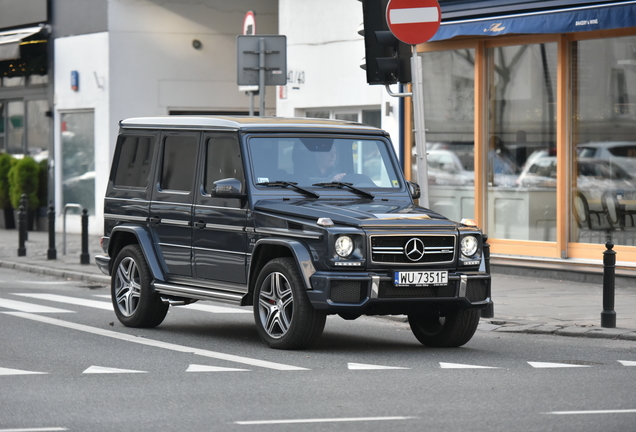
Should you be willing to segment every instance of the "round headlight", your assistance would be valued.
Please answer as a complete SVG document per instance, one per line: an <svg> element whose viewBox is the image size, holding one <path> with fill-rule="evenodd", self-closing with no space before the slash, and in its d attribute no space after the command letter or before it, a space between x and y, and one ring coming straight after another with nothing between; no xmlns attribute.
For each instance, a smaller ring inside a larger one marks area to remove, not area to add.
<svg viewBox="0 0 636 432"><path fill-rule="evenodd" d="M476 237L472 236L464 236L461 241L461 251L463 255L469 257L475 254L477 250L478 246L478 242Z"/></svg>
<svg viewBox="0 0 636 432"><path fill-rule="evenodd" d="M349 256L353 251L353 242L351 238L347 236L341 236L336 239L335 246L335 250L339 257L345 258Z"/></svg>

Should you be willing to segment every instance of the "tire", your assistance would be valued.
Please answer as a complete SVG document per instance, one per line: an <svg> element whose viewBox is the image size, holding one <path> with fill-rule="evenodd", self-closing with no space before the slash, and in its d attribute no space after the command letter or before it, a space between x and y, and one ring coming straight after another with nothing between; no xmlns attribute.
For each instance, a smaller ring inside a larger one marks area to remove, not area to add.
<svg viewBox="0 0 636 432"><path fill-rule="evenodd" d="M141 248L137 245L128 245L122 249L115 259L111 281L111 297L115 313L120 322L127 327L150 328L158 326L164 319L170 306L163 303L158 295L151 290L150 284L152 277Z"/></svg>
<svg viewBox="0 0 636 432"><path fill-rule="evenodd" d="M313 308L306 294L302 280L295 261L291 258L276 258L267 263L260 273L256 282L254 293L254 314L257 330L262 340L272 348L290 350L307 348L322 334L326 319L326 314Z"/></svg>
<svg viewBox="0 0 636 432"><path fill-rule="evenodd" d="M480 315L480 310L467 310L453 309L443 312L434 309L426 312L408 315L409 324L413 333L420 343L426 346L433 347L458 347L464 345L471 339L475 332L479 323Z"/></svg>

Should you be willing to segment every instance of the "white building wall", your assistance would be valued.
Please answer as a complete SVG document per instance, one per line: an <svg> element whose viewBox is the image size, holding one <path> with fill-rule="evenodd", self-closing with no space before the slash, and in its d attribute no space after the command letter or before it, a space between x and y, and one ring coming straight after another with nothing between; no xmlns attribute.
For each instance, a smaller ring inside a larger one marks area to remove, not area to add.
<svg viewBox="0 0 636 432"><path fill-rule="evenodd" d="M106 186L111 143L113 139L109 110L109 95L112 90L108 77L109 53L108 55L109 37L107 33L96 33L55 39L55 55L54 135L55 161L61 161L62 152L60 117L63 112L82 110L93 110L95 119L95 138L96 196L103 196ZM56 188L55 199L55 206L57 214L56 227L63 227L61 215L63 208L61 186L62 179L61 164L57 162L54 167ZM89 230L91 234L100 234L103 230L103 200L96 199L96 215L89 215ZM67 218L67 232L81 233L81 218L70 214ZM79 91L74 91L71 87L71 71L77 71L79 75Z"/></svg>
<svg viewBox="0 0 636 432"><path fill-rule="evenodd" d="M359 67L365 54L364 39L357 32L363 21L362 4L357 0L324 0L317 2L310 0L279 0L279 33L287 36L287 54L288 84L277 91L277 116L303 116L307 109L326 108L336 110L382 109L382 128L390 133L397 149L399 134L399 99L389 96L386 92L384 86L368 85L366 81L366 72ZM391 113L386 115L386 101L392 108ZM397 93L398 87L394 86L393 91Z"/></svg>

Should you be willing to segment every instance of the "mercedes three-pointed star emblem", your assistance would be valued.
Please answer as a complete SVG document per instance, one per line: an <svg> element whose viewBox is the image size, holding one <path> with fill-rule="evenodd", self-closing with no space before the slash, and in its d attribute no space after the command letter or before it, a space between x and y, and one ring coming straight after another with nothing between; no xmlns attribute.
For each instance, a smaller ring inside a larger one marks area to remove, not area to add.
<svg viewBox="0 0 636 432"><path fill-rule="evenodd" d="M414 262L418 261L424 256L425 252L425 248L423 242L418 238L412 238L405 244L404 251L408 259Z"/></svg>

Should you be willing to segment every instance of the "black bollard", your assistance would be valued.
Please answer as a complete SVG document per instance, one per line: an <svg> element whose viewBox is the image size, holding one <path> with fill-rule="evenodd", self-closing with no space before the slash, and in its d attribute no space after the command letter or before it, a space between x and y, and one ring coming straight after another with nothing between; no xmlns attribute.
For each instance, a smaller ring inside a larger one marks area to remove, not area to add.
<svg viewBox="0 0 636 432"><path fill-rule="evenodd" d="M483 234L483 257L485 265L485 269L486 273L490 274L490 246L487 242L488 238L487 234ZM486 318L494 318L494 306L492 303L486 308L481 310L481 317Z"/></svg>
<svg viewBox="0 0 636 432"><path fill-rule="evenodd" d="M90 259L88 251L88 210L83 208L81 219L81 247L82 251L80 255L80 264L90 264Z"/></svg>
<svg viewBox="0 0 636 432"><path fill-rule="evenodd" d="M28 209L28 199L27 195L23 193L21 196L19 203L19 206L22 206L25 213L25 220L24 224L25 228L25 241L28 240L28 225L27 227L28 219L28 213L27 215Z"/></svg>
<svg viewBox="0 0 636 432"><path fill-rule="evenodd" d="M608 328L616 328L616 312L614 311L615 297L615 274L616 252L612 250L615 245L609 240L605 245L607 250L603 252L603 310L601 314L601 327Z"/></svg>
<svg viewBox="0 0 636 432"><path fill-rule="evenodd" d="M17 256L26 256L26 250L25 243L27 239L26 238L27 227L26 226L26 214L23 206L21 204L18 211L18 220L19 242L19 246L17 252Z"/></svg>
<svg viewBox="0 0 636 432"><path fill-rule="evenodd" d="M48 231L49 247L47 251L47 260L56 260L55 235L55 213L54 208L51 204L48 209L47 215L48 221Z"/></svg>

